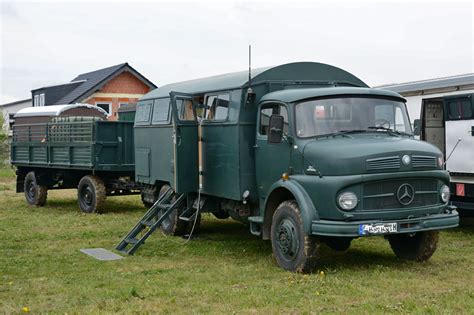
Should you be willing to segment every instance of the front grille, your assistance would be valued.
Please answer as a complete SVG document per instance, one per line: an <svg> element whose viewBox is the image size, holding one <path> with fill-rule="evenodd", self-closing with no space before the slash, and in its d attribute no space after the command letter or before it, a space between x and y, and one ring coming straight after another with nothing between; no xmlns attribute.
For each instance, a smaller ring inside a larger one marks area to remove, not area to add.
<svg viewBox="0 0 474 315"><path fill-rule="evenodd" d="M362 210L380 210L400 208L409 208L439 204L439 195L437 187L437 180L433 179L399 179L401 180L380 181L367 183L363 185L363 195ZM414 197L412 202L407 205L402 205L397 198L397 191L402 184L410 184L414 189Z"/></svg>
<svg viewBox="0 0 474 315"><path fill-rule="evenodd" d="M437 161L436 157L429 156L413 155L412 158L412 164L413 168L425 168L423 167L430 168L436 168L437 166Z"/></svg>
<svg viewBox="0 0 474 315"><path fill-rule="evenodd" d="M395 169L399 169L400 167L400 160L399 156L389 156L391 157L386 157L370 159L366 160L366 169L369 171L374 170Z"/></svg>

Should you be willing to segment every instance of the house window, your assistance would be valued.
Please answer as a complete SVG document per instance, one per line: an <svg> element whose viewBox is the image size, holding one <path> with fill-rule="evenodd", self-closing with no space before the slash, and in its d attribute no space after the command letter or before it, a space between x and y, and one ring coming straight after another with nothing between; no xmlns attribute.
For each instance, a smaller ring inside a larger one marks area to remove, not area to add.
<svg viewBox="0 0 474 315"><path fill-rule="evenodd" d="M39 106L44 106L45 104L45 94L43 93L42 92L39 96Z"/></svg>
<svg viewBox="0 0 474 315"><path fill-rule="evenodd" d="M39 95L34 95L34 101L33 106L35 107L39 106Z"/></svg>
<svg viewBox="0 0 474 315"><path fill-rule="evenodd" d="M122 103L119 103L119 108L122 108L120 107L125 106L129 104L130 103L124 103L126 102Z"/></svg>
<svg viewBox="0 0 474 315"><path fill-rule="evenodd" d="M112 105L111 103L101 102L96 102L96 106L100 107L101 108L107 112L107 116L110 117L112 113Z"/></svg>

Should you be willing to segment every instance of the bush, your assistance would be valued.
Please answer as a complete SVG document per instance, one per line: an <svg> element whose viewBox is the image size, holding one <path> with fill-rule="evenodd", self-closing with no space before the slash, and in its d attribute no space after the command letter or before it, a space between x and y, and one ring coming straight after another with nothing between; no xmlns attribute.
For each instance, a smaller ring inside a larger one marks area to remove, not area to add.
<svg viewBox="0 0 474 315"><path fill-rule="evenodd" d="M4 122L3 115L0 115L0 168L1 168L8 164L9 158L9 149L8 136L4 128L3 129Z"/></svg>

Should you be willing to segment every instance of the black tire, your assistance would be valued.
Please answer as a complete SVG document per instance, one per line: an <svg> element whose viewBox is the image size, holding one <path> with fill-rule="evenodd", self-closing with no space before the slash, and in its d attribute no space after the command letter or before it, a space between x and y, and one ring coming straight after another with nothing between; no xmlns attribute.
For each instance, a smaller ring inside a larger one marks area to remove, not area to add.
<svg viewBox="0 0 474 315"><path fill-rule="evenodd" d="M159 192L160 192L159 187L155 186L151 187L150 185L149 187L145 187L141 192L141 199L144 206L148 209L158 200Z"/></svg>
<svg viewBox="0 0 474 315"><path fill-rule="evenodd" d="M278 265L282 268L293 272L310 273L316 266L319 255L320 246L320 242L318 238L310 235L305 235L303 228L303 224L300 211L298 205L295 200L291 200L280 203L273 216L271 228L271 238L273 253Z"/></svg>
<svg viewBox="0 0 474 315"><path fill-rule="evenodd" d="M166 235L179 236L186 234L187 228L187 222L179 219L179 216L184 209L183 207L179 207L172 211L167 218L163 220L160 226L161 231ZM164 185L160 190L159 197L167 191L171 187L168 185ZM173 203L176 197L174 195L171 199L170 203ZM160 217L163 211L159 211L158 217Z"/></svg>
<svg viewBox="0 0 474 315"><path fill-rule="evenodd" d="M99 213L105 202L106 198L106 189L103 181L98 177L94 175L85 175L80 181L78 185L78 202L80 210L85 213L90 213L99 212Z"/></svg>
<svg viewBox="0 0 474 315"><path fill-rule="evenodd" d="M36 179L35 174L32 170L25 176L24 183L24 192L26 201L29 205L38 206L44 206L46 202L48 189L47 186L42 185L38 185Z"/></svg>
<svg viewBox="0 0 474 315"><path fill-rule="evenodd" d="M223 210L219 210L219 211L212 212L212 213L216 218L221 219L226 219L230 217L228 216L230 216L228 212Z"/></svg>
<svg viewBox="0 0 474 315"><path fill-rule="evenodd" d="M323 240L326 245L332 249L338 251L345 251L349 249L351 244L352 238L342 237L328 237Z"/></svg>
<svg viewBox="0 0 474 315"><path fill-rule="evenodd" d="M394 253L400 258L410 260L421 262L428 260L432 256L436 250L439 237L439 231L427 231L425 232L420 232L413 234L404 234L394 235L388 236L388 240Z"/></svg>

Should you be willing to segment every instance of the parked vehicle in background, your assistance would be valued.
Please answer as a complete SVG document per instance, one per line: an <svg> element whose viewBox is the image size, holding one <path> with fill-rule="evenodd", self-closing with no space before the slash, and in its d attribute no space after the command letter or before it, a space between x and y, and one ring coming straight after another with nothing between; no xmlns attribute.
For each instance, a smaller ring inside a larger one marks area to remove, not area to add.
<svg viewBox="0 0 474 315"><path fill-rule="evenodd" d="M336 250L347 250L354 238L380 235L387 238L395 254L402 258L420 261L428 260L435 251L438 240L438 230L457 226L459 218L455 208L449 204L449 175L443 168L442 152L431 144L414 139L404 100L398 93L370 88L355 76L336 67L319 63L292 63L274 67L254 70L251 77L246 71L166 85L147 94L138 102L135 120L135 181L144 185L144 199L153 206L117 246L118 250L132 255L158 226L165 234L180 235L191 233L198 223L201 212L210 212L220 219L229 217L249 224L251 233L271 241L274 255L279 266L290 271L310 272L317 264L321 242Z"/></svg>
<svg viewBox="0 0 474 315"><path fill-rule="evenodd" d="M99 211L103 205L107 196L134 194L139 194L142 187L134 182L133 122L121 121L105 121L107 113L99 107L85 104L75 104L25 108L19 111L15 116L11 146L11 163L16 167L17 181L16 192L24 192L26 201L31 205L42 206L46 203L48 190L59 189L78 188L78 203L80 210L87 213Z"/></svg>
<svg viewBox="0 0 474 315"><path fill-rule="evenodd" d="M468 215L472 215L474 208L474 160L471 156L474 149L474 94L460 94L449 96L423 99L421 106L421 118L415 121L415 126L420 136L420 139L433 144L439 148L446 158L445 168L450 173L451 179L450 187L452 196L451 199L454 205L463 210L462 213Z"/></svg>

